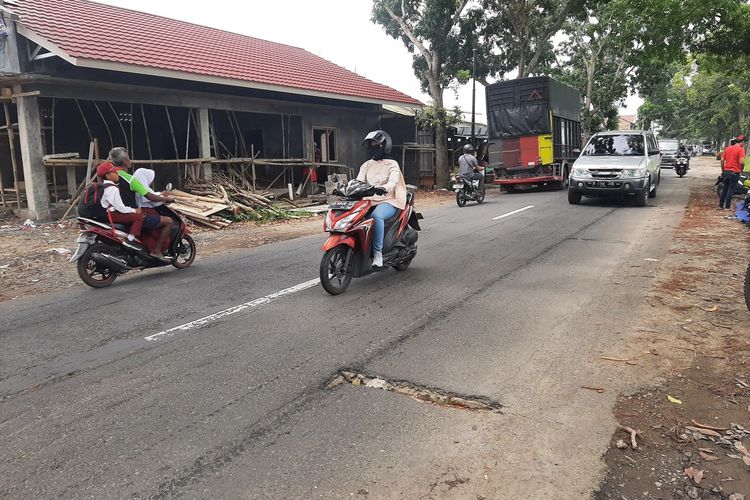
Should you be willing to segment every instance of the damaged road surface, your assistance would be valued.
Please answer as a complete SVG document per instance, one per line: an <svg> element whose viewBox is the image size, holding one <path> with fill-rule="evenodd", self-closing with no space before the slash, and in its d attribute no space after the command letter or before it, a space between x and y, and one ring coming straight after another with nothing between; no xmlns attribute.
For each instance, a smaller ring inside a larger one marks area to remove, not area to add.
<svg viewBox="0 0 750 500"><path fill-rule="evenodd" d="M684 211L689 192L680 178L664 175L657 198L645 209L618 201L586 201L580 206L568 205L563 191L508 195L491 192L484 204L457 209L451 202L426 210L418 256L406 272L386 271L354 282L345 295L332 297L310 282L317 275L323 234L197 260L193 268L175 274L168 270L132 275L105 290L71 289L0 305L0 449L0 498L46 497L331 498L571 498L589 496L603 478L603 455L617 424L611 413L617 394L630 386L627 376L614 377L599 357L623 344L642 315L644 298Z"/></svg>

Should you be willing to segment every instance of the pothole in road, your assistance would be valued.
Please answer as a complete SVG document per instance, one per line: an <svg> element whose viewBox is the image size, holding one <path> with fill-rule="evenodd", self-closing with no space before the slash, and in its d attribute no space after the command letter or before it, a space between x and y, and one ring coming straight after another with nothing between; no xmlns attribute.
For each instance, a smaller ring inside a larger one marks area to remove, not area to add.
<svg viewBox="0 0 750 500"><path fill-rule="evenodd" d="M429 403L440 406L476 411L483 411L495 413L502 413L502 405L485 397L461 395L438 389L425 387L405 381L395 381L351 370L341 370L327 382L326 388L332 388L345 383L352 385L385 390L410 397L418 401Z"/></svg>

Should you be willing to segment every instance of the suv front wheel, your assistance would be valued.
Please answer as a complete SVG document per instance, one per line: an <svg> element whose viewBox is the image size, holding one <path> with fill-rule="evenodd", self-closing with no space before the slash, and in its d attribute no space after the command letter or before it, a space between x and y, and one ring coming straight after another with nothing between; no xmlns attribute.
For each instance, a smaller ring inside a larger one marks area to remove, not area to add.
<svg viewBox="0 0 750 500"><path fill-rule="evenodd" d="M648 197L651 198L655 198L660 184L660 172L657 173L657 178L656 183L653 188L653 190L650 190L649 193Z"/></svg>
<svg viewBox="0 0 750 500"><path fill-rule="evenodd" d="M568 198L569 204L577 205L581 203L582 194L578 192L573 191L572 189L568 189Z"/></svg>
<svg viewBox="0 0 750 500"><path fill-rule="evenodd" d="M636 193L635 200L635 204L640 207L644 207L648 205L648 199L650 196L650 180L646 180L646 184L642 190Z"/></svg>

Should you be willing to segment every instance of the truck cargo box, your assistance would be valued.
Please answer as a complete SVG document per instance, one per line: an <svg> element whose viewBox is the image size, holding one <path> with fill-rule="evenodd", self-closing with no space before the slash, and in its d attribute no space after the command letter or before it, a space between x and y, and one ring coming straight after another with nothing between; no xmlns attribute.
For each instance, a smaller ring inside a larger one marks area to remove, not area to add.
<svg viewBox="0 0 750 500"><path fill-rule="evenodd" d="M499 82L486 87L489 151L490 166L496 171L495 183L509 188L516 184L535 185L563 184L568 168L576 158L581 145L580 113L581 103L580 93L575 89L545 76Z"/></svg>

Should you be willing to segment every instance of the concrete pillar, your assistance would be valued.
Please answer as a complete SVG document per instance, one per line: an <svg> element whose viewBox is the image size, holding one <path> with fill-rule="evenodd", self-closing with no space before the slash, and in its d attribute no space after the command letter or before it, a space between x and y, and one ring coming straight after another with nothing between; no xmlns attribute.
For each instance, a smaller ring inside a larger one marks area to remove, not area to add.
<svg viewBox="0 0 750 500"><path fill-rule="evenodd" d="M51 215L50 210L50 201L45 168L43 164L44 151L41 127L41 118L37 96L17 98L18 122L21 154L22 158L25 189L29 212L29 218L36 220L49 220ZM14 86L14 93L19 93L23 91L20 86Z"/></svg>
<svg viewBox="0 0 750 500"><path fill-rule="evenodd" d="M198 111L198 119L196 120L198 128L198 136L200 141L199 148L199 153L202 158L207 158L211 157L211 140L209 116L208 108L201 108L196 111ZM201 167L201 178L205 180L211 180L211 163L204 163Z"/></svg>

